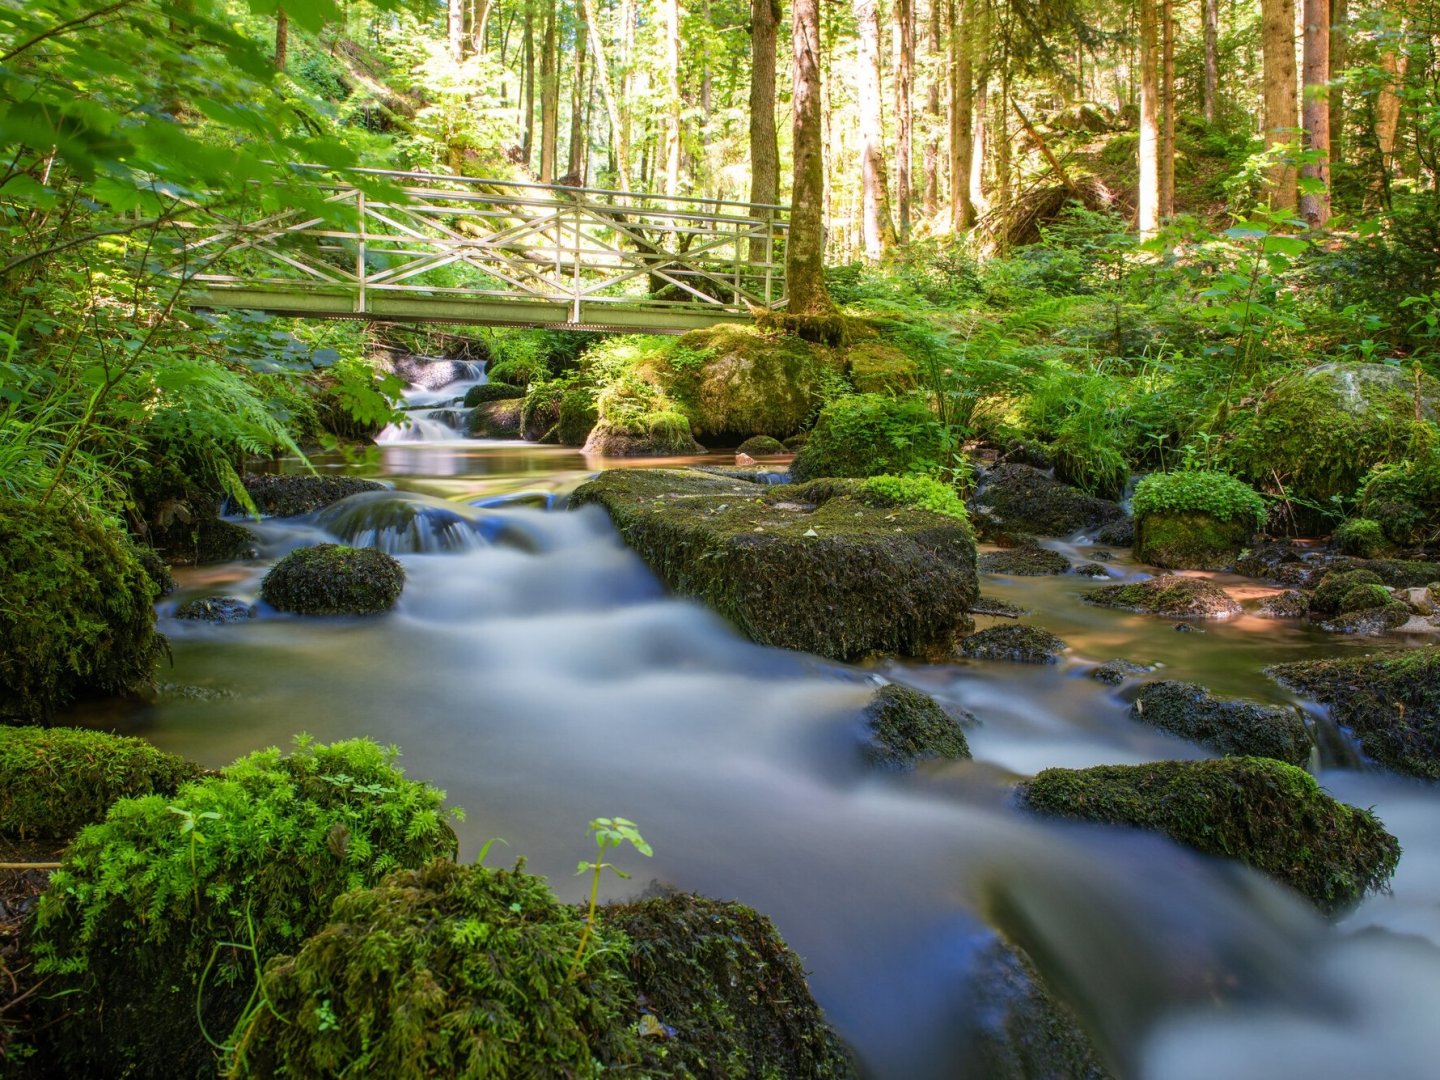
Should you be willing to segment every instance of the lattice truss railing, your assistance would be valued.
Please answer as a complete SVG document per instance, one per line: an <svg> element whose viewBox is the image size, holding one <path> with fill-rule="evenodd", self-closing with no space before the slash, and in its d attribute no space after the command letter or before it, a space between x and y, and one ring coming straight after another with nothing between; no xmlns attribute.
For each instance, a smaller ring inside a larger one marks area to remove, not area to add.
<svg viewBox="0 0 1440 1080"><path fill-rule="evenodd" d="M605 304L742 313L751 308L774 309L784 304L783 240L788 212L783 207L511 182L384 172L395 195L379 198L349 185L325 184L324 213L299 208L261 216L208 209L190 221L182 255L185 276L215 291L228 288L302 290L344 297L360 315L377 293L568 302L573 322L581 321L581 309Z"/></svg>

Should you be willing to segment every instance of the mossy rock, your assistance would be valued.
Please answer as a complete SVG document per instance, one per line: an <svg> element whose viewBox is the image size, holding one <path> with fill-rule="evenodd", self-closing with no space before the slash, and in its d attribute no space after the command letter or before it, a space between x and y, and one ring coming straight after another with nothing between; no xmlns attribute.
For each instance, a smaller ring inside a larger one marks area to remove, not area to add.
<svg viewBox="0 0 1440 1080"><path fill-rule="evenodd" d="M353 477L331 476L249 474L244 477L244 486L261 515L284 517L296 516L313 512L352 495L367 491L387 490L387 485L376 481Z"/></svg>
<svg viewBox="0 0 1440 1080"><path fill-rule="evenodd" d="M1314 586L1328 569L1321 560L1309 558L1287 544L1273 543L1260 543L1235 562L1235 571L1246 576L1273 581L1292 587L1309 588Z"/></svg>
<svg viewBox="0 0 1440 1080"><path fill-rule="evenodd" d="M1313 739L1304 721L1295 709L1218 697L1196 684L1168 680L1149 683L1141 688L1131 708L1131 718L1197 743L1221 755L1267 757L1303 767L1309 762Z"/></svg>
<svg viewBox="0 0 1440 1080"><path fill-rule="evenodd" d="M584 445L598 421L598 410L593 392L581 386L571 386L565 390L560 399L557 421L554 430L556 441L562 445L579 447Z"/></svg>
<svg viewBox="0 0 1440 1080"><path fill-rule="evenodd" d="M467 422L467 434L474 438L503 439L521 439L521 417L523 406L521 399L515 398L485 402L476 406L470 411Z"/></svg>
<svg viewBox="0 0 1440 1080"><path fill-rule="evenodd" d="M381 613L393 607L403 588L405 576L400 563L392 555L370 548L358 548L335 544L321 544L297 549L284 557L268 572L262 582L261 596L266 602L279 611L311 615L364 615Z"/></svg>
<svg viewBox="0 0 1440 1080"><path fill-rule="evenodd" d="M1266 618L1297 620L1305 617L1309 607L1309 597L1296 590L1287 590L1280 593L1265 597L1260 603L1256 614Z"/></svg>
<svg viewBox="0 0 1440 1080"><path fill-rule="evenodd" d="M1123 517L1112 520L1095 531L1095 540L1100 543L1112 546L1129 547L1135 543L1135 534L1133 518Z"/></svg>
<svg viewBox="0 0 1440 1080"><path fill-rule="evenodd" d="M1116 659L1099 665L1090 671L1090 677L1105 684L1114 686L1122 684L1126 679L1153 671L1153 667L1122 659Z"/></svg>
<svg viewBox="0 0 1440 1080"><path fill-rule="evenodd" d="M1140 582L1107 586L1085 593L1082 598L1085 602L1100 606L1171 618L1224 619L1239 615L1241 606L1219 586L1205 579L1165 575Z"/></svg>
<svg viewBox="0 0 1440 1080"><path fill-rule="evenodd" d="M844 353L846 373L858 393L903 394L919 388L919 367L916 360L897 347L877 340L867 340L851 345Z"/></svg>
<svg viewBox="0 0 1440 1080"><path fill-rule="evenodd" d="M765 435L782 438L800 431L818 407L825 374L835 365L829 350L793 336L767 333L753 327L723 324L684 334L673 349L655 354L649 361L665 393L688 418L696 434L711 437Z"/></svg>
<svg viewBox="0 0 1440 1080"><path fill-rule="evenodd" d="M324 746L303 743L287 758L274 749L251 754L215 775L184 784L175 795L122 799L111 807L104 821L81 830L35 911L26 945L48 987L36 1036L43 1059L56 1076L214 1077L217 1057L204 1032L223 1039L237 1023L255 987L256 972L272 957L293 951L326 923L333 902L341 893L378 883L388 873L455 853L455 836L442 815L443 792L406 778L394 765L394 753L364 739ZM234 941L257 950L220 947Z"/></svg>
<svg viewBox="0 0 1440 1080"><path fill-rule="evenodd" d="M1332 537L1332 543L1344 555L1367 559L1380 557L1390 551L1390 546L1378 521L1367 518L1355 518L1343 522L1335 531Z"/></svg>
<svg viewBox="0 0 1440 1080"><path fill-rule="evenodd" d="M1254 524L1241 518L1223 522L1206 513L1196 512L1175 513L1155 512L1144 514L1137 512L1135 519L1135 555L1141 562L1167 569L1224 569L1232 566L1254 535Z"/></svg>
<svg viewBox="0 0 1440 1080"><path fill-rule="evenodd" d="M68 840L84 826L103 819L110 806L120 798L152 794L171 795L184 783L203 774L200 766L172 754L161 752L143 740L82 729L0 726L0 833L26 838Z"/></svg>
<svg viewBox="0 0 1440 1080"><path fill-rule="evenodd" d="M483 403L502 400L523 399L527 394L525 387L502 382L491 381L470 387L464 396L463 403L464 408L473 408Z"/></svg>
<svg viewBox="0 0 1440 1080"><path fill-rule="evenodd" d="M1331 633L1362 635L1376 635L1400 628L1410 621L1411 615L1408 605L1392 598L1388 601L1372 606L1349 611L1319 622L1320 628Z"/></svg>
<svg viewBox="0 0 1440 1080"><path fill-rule="evenodd" d="M534 385L522 401L520 433L525 440L533 442L554 441L553 433L559 423L561 403L567 388L565 382L551 381Z"/></svg>
<svg viewBox="0 0 1440 1080"><path fill-rule="evenodd" d="M976 506L984 509L1008 529L1040 535L1067 537L1083 531L1091 531L1125 518L1125 513L1118 503L1092 497L1028 465L1007 464L994 467L984 475L981 486L973 500Z"/></svg>
<svg viewBox="0 0 1440 1080"><path fill-rule="evenodd" d="M1313 618L1342 614L1342 602L1358 586L1366 585L1383 586L1379 576L1372 571L1364 569L1331 571L1324 576L1312 595L1310 602L1310 612Z"/></svg>
<svg viewBox="0 0 1440 1080"><path fill-rule="evenodd" d="M1276 665L1265 669L1266 674L1284 685L1331 706L1331 719L1353 731L1365 753L1390 769L1431 780L1440 780L1440 645L1360 658L1310 661Z"/></svg>
<svg viewBox="0 0 1440 1080"><path fill-rule="evenodd" d="M807 431L789 437L783 440L783 445L788 452L797 452L805 446L809 440L809 432Z"/></svg>
<svg viewBox="0 0 1440 1080"><path fill-rule="evenodd" d="M823 408L809 439L792 463L791 472L796 481L825 477L865 477L881 475L901 475L933 467L942 458L943 434L927 403L919 397L891 398L870 393L839 398Z"/></svg>
<svg viewBox="0 0 1440 1080"><path fill-rule="evenodd" d="M987 553L980 556L978 565L981 572L1013 576L1044 576L1066 574L1072 567L1070 561L1058 552L1032 545L1021 546Z"/></svg>
<svg viewBox="0 0 1440 1080"><path fill-rule="evenodd" d="M911 768L918 761L928 759L969 759L971 755L963 730L957 721L929 696L911 688L889 683L877 690L863 711L869 737L866 746L866 756L877 765L900 769Z"/></svg>
<svg viewBox="0 0 1440 1080"><path fill-rule="evenodd" d="M24 720L45 719L77 698L121 694L149 686L156 661L164 650L164 639L156 633L153 602L158 590L142 564L139 549L119 527L72 508L44 507L0 496L0 675L0 717Z"/></svg>
<svg viewBox="0 0 1440 1080"><path fill-rule="evenodd" d="M665 411L643 415L639 421L628 426L615 425L602 419L591 431L583 447L583 454L607 457L628 457L651 456L666 457L699 455L705 448L696 442L690 432L688 420L679 412Z"/></svg>
<svg viewBox="0 0 1440 1080"><path fill-rule="evenodd" d="M549 380L552 374L550 363L544 358L527 356L504 359L489 366L486 373L489 381L526 388Z"/></svg>
<svg viewBox="0 0 1440 1080"><path fill-rule="evenodd" d="M253 605L234 597L222 596L211 596L191 599L179 605L175 612L175 618L180 620L208 622L216 625L243 622L253 619L256 613Z"/></svg>
<svg viewBox="0 0 1440 1080"><path fill-rule="evenodd" d="M1331 569L1336 572L1356 570L1365 570L1375 575L1382 584L1395 588L1424 587L1440 575L1440 564L1423 560L1339 558L1332 563Z"/></svg>
<svg viewBox="0 0 1440 1080"><path fill-rule="evenodd" d="M1020 787L1021 802L1038 813L1057 817L1130 826L1160 832L1176 842L1206 854L1235 858L1291 887L1329 915L1343 912L1369 892L1384 890L1400 858L1400 845L1372 813L1334 800L1303 770L1270 758L1236 757L1210 760L1046 770Z"/></svg>
<svg viewBox="0 0 1440 1080"><path fill-rule="evenodd" d="M597 503L605 507L625 540L673 591L706 602L757 642L848 660L876 652L915 656L950 647L957 629L970 625L966 612L977 593L974 541L964 521L922 510L873 506L841 484L827 487L752 484L694 470L632 470L607 471L573 493L571 507Z"/></svg>
<svg viewBox="0 0 1440 1080"><path fill-rule="evenodd" d="M755 457L766 457L783 455L788 453L784 444L771 436L759 435L746 439L737 448L737 454L745 454Z"/></svg>
<svg viewBox="0 0 1440 1080"><path fill-rule="evenodd" d="M1034 664L1054 664L1069 646L1056 635L1041 628L1018 623L994 626L966 637L962 643L960 651L965 656L972 659L1003 661Z"/></svg>

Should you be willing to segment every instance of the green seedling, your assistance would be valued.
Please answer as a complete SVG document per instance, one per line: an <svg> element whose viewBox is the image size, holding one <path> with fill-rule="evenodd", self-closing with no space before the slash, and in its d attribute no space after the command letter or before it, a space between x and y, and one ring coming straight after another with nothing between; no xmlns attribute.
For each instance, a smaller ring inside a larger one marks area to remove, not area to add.
<svg viewBox="0 0 1440 1080"><path fill-rule="evenodd" d="M576 978L595 921L598 893L602 872L608 869L624 880L631 876L604 860L607 849L616 848L628 842L642 855L649 857L653 854L651 846L645 841L632 820L617 818L596 818L588 824L597 846L597 858L593 861L578 862L577 874L592 873L588 910L578 946L567 977L570 982Z"/></svg>

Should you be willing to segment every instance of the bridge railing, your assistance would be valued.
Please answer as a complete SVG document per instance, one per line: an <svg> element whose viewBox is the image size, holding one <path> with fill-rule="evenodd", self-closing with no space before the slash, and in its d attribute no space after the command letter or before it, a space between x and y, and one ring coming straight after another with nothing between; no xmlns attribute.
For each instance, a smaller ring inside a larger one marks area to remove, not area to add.
<svg viewBox="0 0 1440 1080"><path fill-rule="evenodd" d="M269 213L207 210L188 220L182 255L185 275L221 304L230 295L237 306L303 307L318 313L370 316L463 313L468 306L523 313L533 308L537 323L606 324L618 309L683 317L735 315L784 306L783 241L789 218L786 207L517 182L402 173L376 173L391 194L379 198L347 183L321 182L323 213L311 207ZM276 298L272 305L254 301L268 294Z"/></svg>

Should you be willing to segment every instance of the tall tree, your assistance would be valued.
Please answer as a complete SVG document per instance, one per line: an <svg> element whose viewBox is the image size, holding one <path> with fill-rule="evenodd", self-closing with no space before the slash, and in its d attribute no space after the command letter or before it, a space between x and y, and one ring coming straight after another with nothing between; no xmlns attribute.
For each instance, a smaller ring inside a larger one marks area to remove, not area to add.
<svg viewBox="0 0 1440 1080"><path fill-rule="evenodd" d="M584 0L584 10L602 94L610 126L610 148L613 154L615 172L622 190L631 190L629 167L630 150L628 125L623 120L621 106L618 101L597 16L594 0Z"/></svg>
<svg viewBox="0 0 1440 1080"><path fill-rule="evenodd" d="M463 59L464 42L465 0L447 0L447 37L451 58L457 61Z"/></svg>
<svg viewBox="0 0 1440 1080"><path fill-rule="evenodd" d="M1204 71L1202 87L1202 108L1206 122L1214 124L1216 117L1219 82L1218 43L1219 0L1203 0L1203 61Z"/></svg>
<svg viewBox="0 0 1440 1080"><path fill-rule="evenodd" d="M1304 70L1303 120L1306 148L1313 157L1301 168L1301 175L1306 181L1299 202L1300 214L1313 229L1325 226L1330 214L1330 171L1328 158L1330 137L1329 92L1328 86L1330 66L1330 0L1304 0L1303 66Z"/></svg>
<svg viewBox="0 0 1440 1080"><path fill-rule="evenodd" d="M1380 156L1380 174L1383 187L1388 190L1388 180L1397 146L1401 100L1399 92L1404 83L1408 65L1408 51L1406 47L1407 25L1402 19L1397 36L1392 27L1381 44L1380 65L1386 79L1376 99L1375 134Z"/></svg>
<svg viewBox="0 0 1440 1080"><path fill-rule="evenodd" d="M582 183L585 172L583 157L588 141L588 130L585 123L586 114L587 56L589 37L589 26L585 19L584 8L578 5L574 66L571 93L571 105L570 126L567 159L567 175L577 184Z"/></svg>
<svg viewBox="0 0 1440 1080"><path fill-rule="evenodd" d="M1263 124L1266 146L1283 147L1292 142L1297 124L1295 34L1295 17L1294 0L1262 0L1263 102ZM1281 160L1270 169L1270 205L1278 209L1294 209L1296 205L1297 172L1293 163Z"/></svg>
<svg viewBox="0 0 1440 1080"><path fill-rule="evenodd" d="M750 203L777 204L779 200L779 156L776 117L776 73L778 29L781 12L779 0L751 0L751 78L749 88L749 109ZM767 255L764 242L756 238L750 245L750 259L758 262Z"/></svg>
<svg viewBox="0 0 1440 1080"><path fill-rule="evenodd" d="M792 208L786 254L788 308L791 314L806 317L833 315L835 309L826 287L823 270L825 180L824 175L820 21L819 0L792 0L793 107L793 167Z"/></svg>
<svg viewBox="0 0 1440 1080"><path fill-rule="evenodd" d="M492 9L491 0L472 0L470 14L471 18L470 49L472 54L479 55L484 53L486 48L486 36L489 17Z"/></svg>
<svg viewBox="0 0 1440 1080"><path fill-rule="evenodd" d="M289 27L287 11L282 7L276 10L276 20L274 54L274 66L281 71L285 70L288 57Z"/></svg>
<svg viewBox="0 0 1440 1080"><path fill-rule="evenodd" d="M665 157L664 190L667 195L680 194L680 180L682 137L682 105L680 93L680 0L663 0L665 20L664 39L667 112L664 130L664 147Z"/></svg>
<svg viewBox="0 0 1440 1080"><path fill-rule="evenodd" d="M552 183L556 177L556 159L558 135L559 100L558 47L558 21L557 0L548 0L543 20L540 80L541 110L541 148L539 178L542 183Z"/></svg>
<svg viewBox="0 0 1440 1080"><path fill-rule="evenodd" d="M930 0L929 15L927 22L927 50L929 62L929 77L927 81L926 112L928 128L924 156L923 211L927 219L934 220L939 211L940 152L942 105L941 87L948 77L941 48L941 20L942 0Z"/></svg>
<svg viewBox="0 0 1440 1080"><path fill-rule="evenodd" d="M522 73L520 103L520 139L521 155L525 168L531 168L533 146L535 79L534 26L533 0L525 0L523 14L522 49Z"/></svg>
<svg viewBox="0 0 1440 1080"><path fill-rule="evenodd" d="M950 133L951 219L953 229L962 230L974 224L979 200L974 196L977 183L972 177L983 156L985 103L983 85L978 111L975 107L973 63L975 40L972 29L977 0L949 0L948 8L951 25L951 129Z"/></svg>
<svg viewBox="0 0 1440 1080"><path fill-rule="evenodd" d="M862 182L862 231L864 255L871 262L879 261L896 240L889 205L887 175L883 149L882 98L879 46L880 42L878 0L855 0L854 11L858 28L858 113Z"/></svg>
<svg viewBox="0 0 1440 1080"><path fill-rule="evenodd" d="M1158 232L1160 201L1160 185L1158 151L1159 137L1158 108L1159 86L1156 0L1139 0L1139 121L1137 219L1140 236L1146 240Z"/></svg>
<svg viewBox="0 0 1440 1080"><path fill-rule="evenodd" d="M1347 38L1348 30L1348 0L1332 0L1330 46L1330 159L1332 170L1344 161L1344 130L1345 122L1344 81L1339 76L1348 64Z"/></svg>
<svg viewBox="0 0 1440 1080"><path fill-rule="evenodd" d="M1160 101L1162 113L1159 159L1160 170L1159 187L1159 213L1162 221L1174 216L1175 194L1175 149L1176 115L1173 0L1163 0L1161 11L1161 88Z"/></svg>
<svg viewBox="0 0 1440 1080"><path fill-rule="evenodd" d="M895 51L897 55L896 72L896 188L899 236L903 240L908 239L911 230L913 95L915 36L913 0L896 0L896 32Z"/></svg>

